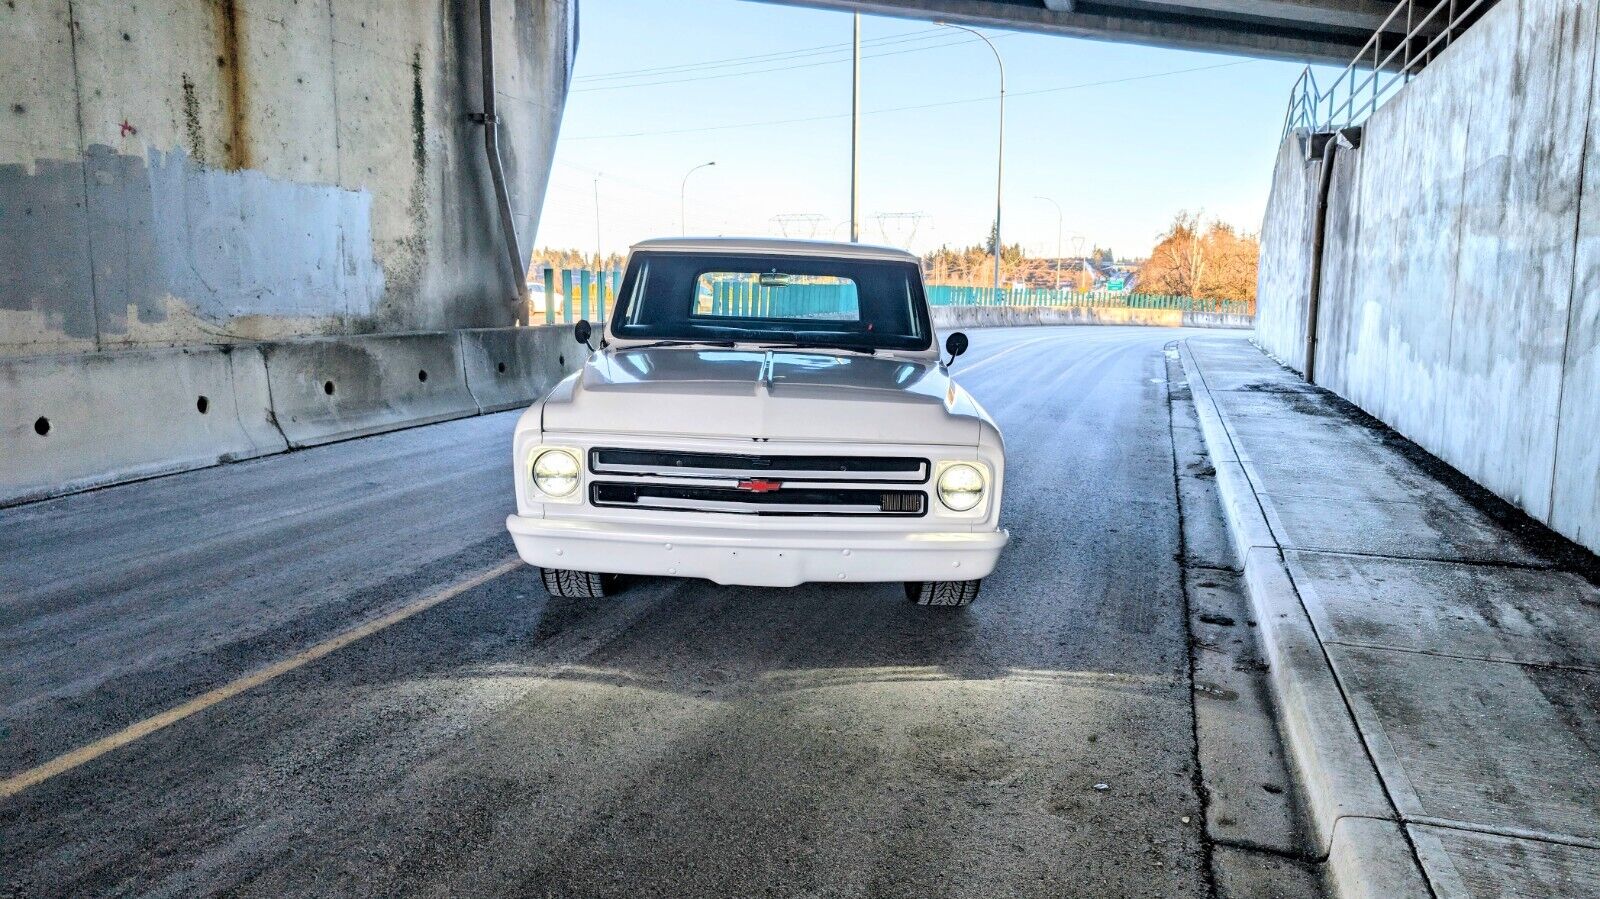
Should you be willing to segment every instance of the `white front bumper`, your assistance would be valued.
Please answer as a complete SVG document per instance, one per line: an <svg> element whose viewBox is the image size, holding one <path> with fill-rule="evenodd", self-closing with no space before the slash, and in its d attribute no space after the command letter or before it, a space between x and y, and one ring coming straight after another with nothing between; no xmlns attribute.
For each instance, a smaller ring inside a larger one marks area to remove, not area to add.
<svg viewBox="0 0 1600 899"><path fill-rule="evenodd" d="M986 532L918 532L802 531L671 526L511 516L506 522L522 560L534 566L606 573L704 578L722 584L781 587L821 581L878 582L976 580L991 573L1009 537L1004 529Z"/></svg>

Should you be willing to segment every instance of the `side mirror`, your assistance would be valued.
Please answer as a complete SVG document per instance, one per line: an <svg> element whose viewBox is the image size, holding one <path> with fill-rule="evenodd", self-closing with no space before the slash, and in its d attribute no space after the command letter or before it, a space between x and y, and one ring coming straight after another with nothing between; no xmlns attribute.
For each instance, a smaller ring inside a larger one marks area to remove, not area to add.
<svg viewBox="0 0 1600 899"><path fill-rule="evenodd" d="M579 320L574 326L574 336L577 342L589 347L592 334L592 328L590 324L587 320Z"/></svg>
<svg viewBox="0 0 1600 899"><path fill-rule="evenodd" d="M968 348L969 340L964 333L957 331L948 335L945 344L946 352L950 355L945 364L949 365L957 357L965 353Z"/></svg>

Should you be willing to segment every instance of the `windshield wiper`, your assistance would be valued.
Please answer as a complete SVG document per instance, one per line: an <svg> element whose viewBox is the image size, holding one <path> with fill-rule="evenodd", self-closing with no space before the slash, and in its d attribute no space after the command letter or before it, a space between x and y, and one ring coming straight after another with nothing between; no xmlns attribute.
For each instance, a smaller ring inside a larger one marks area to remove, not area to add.
<svg viewBox="0 0 1600 899"><path fill-rule="evenodd" d="M875 355L876 351L874 347L856 345L829 343L814 343L810 342L804 343L794 342L796 343L775 343L758 345L758 349L800 349L837 350L860 353L868 355Z"/></svg>
<svg viewBox="0 0 1600 899"><path fill-rule="evenodd" d="M714 341L710 340L666 339L649 343L630 346L626 349L640 349L662 347L695 346L721 348L733 348L736 342L729 340Z"/></svg>

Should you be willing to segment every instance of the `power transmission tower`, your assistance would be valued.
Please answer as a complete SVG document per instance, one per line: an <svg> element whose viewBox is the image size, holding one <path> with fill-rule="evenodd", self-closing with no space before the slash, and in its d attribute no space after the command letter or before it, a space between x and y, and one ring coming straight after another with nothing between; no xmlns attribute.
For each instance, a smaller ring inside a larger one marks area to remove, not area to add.
<svg viewBox="0 0 1600 899"><path fill-rule="evenodd" d="M875 217L885 244L905 248L909 248L914 239L919 226L925 217L924 212L900 212L896 213L876 213ZM889 234L891 221L894 225L894 231L898 234L903 230L908 231L902 240L892 239Z"/></svg>
<svg viewBox="0 0 1600 899"><path fill-rule="evenodd" d="M771 217L770 221L777 225L783 237L798 237L802 236L806 239L814 239L817 235L819 228L826 219L824 215L813 213L793 213L775 215ZM793 227L795 234L789 233Z"/></svg>

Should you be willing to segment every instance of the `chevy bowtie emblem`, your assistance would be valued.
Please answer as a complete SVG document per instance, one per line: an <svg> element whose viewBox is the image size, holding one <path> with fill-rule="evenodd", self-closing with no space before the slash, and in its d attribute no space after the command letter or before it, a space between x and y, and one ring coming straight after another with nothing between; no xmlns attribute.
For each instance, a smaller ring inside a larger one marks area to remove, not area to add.
<svg viewBox="0 0 1600 899"><path fill-rule="evenodd" d="M774 492L780 489L782 485L780 481L761 479L744 479L737 482L737 489L757 493L767 493Z"/></svg>

